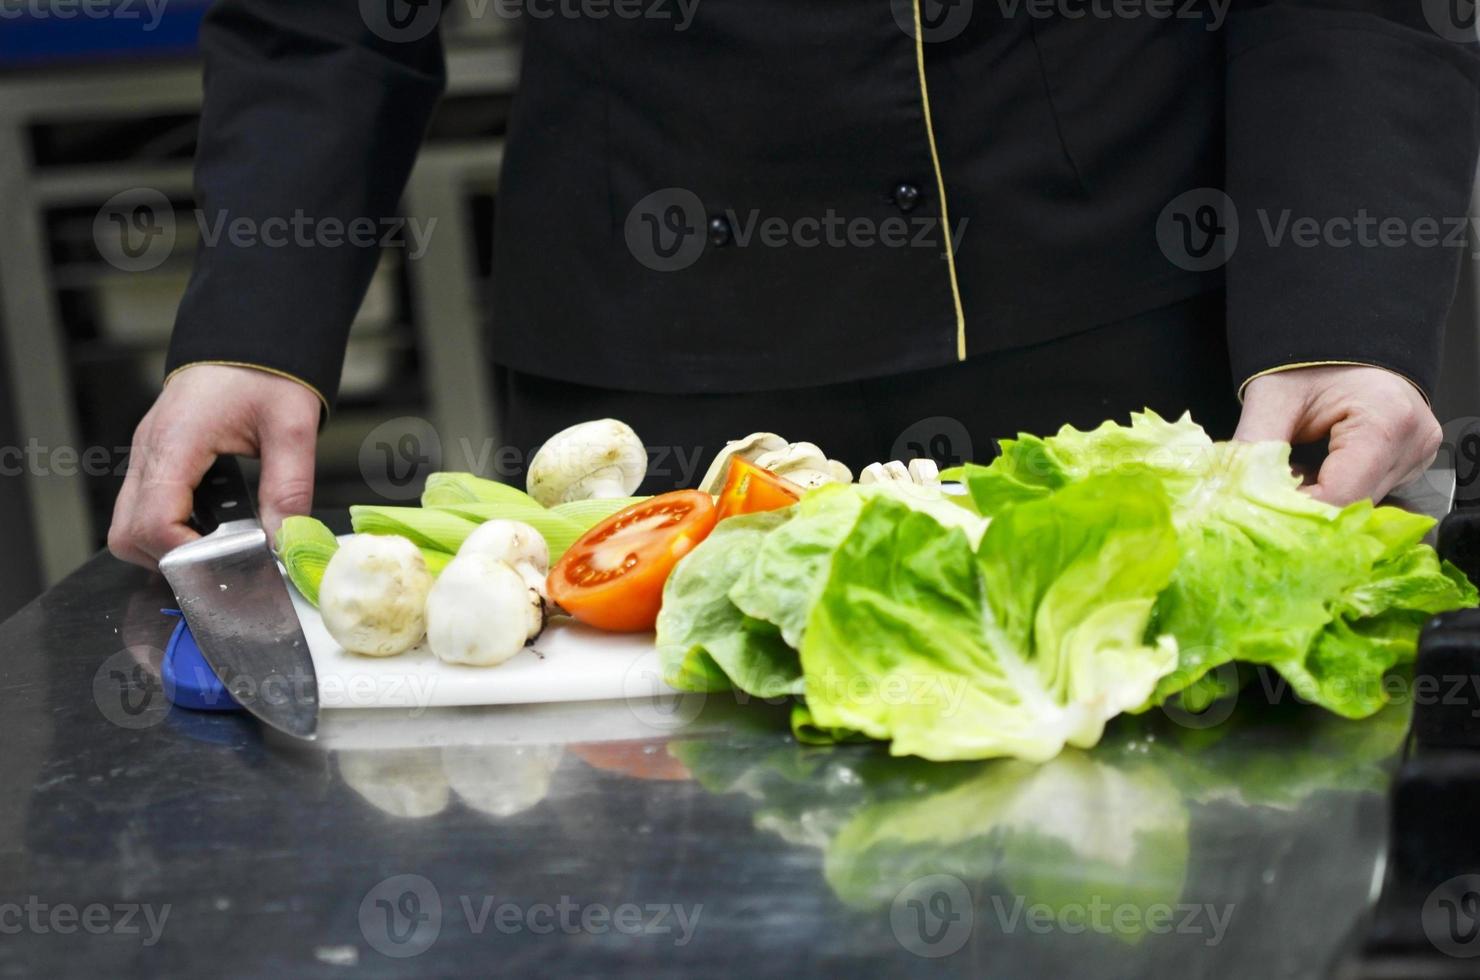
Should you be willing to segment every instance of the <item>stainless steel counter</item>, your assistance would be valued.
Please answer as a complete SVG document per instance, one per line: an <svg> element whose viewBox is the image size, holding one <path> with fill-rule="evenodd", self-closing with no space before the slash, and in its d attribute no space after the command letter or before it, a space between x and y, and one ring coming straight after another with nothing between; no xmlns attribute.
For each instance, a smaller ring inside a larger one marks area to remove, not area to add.
<svg viewBox="0 0 1480 980"><path fill-rule="evenodd" d="M242 716L196 714L168 707L153 673L173 622L158 612L173 601L162 580L99 555L0 628L0 977L74 974L278 976L640 973L645 976L953 973L981 977L1310 977L1322 974L1366 909L1384 858L1387 788L1407 724L1404 704L1358 724L1270 698L1256 681L1228 717L1119 719L1094 752L1069 752L1044 767L1013 763L941 764L890 758L876 747L801 748L789 737L784 709L721 697L505 709L327 713L321 742L304 748L271 738ZM1417 505L1437 512L1447 499L1430 491Z"/></svg>

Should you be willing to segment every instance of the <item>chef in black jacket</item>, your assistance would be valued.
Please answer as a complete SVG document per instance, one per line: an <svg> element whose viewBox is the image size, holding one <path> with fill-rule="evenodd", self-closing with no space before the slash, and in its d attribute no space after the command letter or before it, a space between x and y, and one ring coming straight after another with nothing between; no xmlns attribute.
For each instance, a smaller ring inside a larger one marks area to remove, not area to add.
<svg viewBox="0 0 1480 980"><path fill-rule="evenodd" d="M1145 406L1193 415L1226 437L1330 441L1313 493L1335 503L1382 495L1432 461L1441 433L1428 404L1463 249L1433 243L1424 223L1466 215L1477 154L1477 46L1441 3L1383 0L708 0L695 3L526 0L522 79L501 171L489 345L505 442L526 449L567 423L611 414L630 422L651 446L705 452L754 429L815 441L856 467L894 451L930 417L949 416L983 458L993 436L1100 421ZM396 0L218 0L202 29L206 92L197 160L197 202L208 219L381 219L392 216L445 80L437 10ZM261 455L260 506L269 525L310 506L316 428L333 405L348 330L378 258L375 245L266 247L225 237L201 248L171 343L167 386L136 432L134 457L108 539L115 554L147 565L186 539L192 487L217 453Z"/></svg>

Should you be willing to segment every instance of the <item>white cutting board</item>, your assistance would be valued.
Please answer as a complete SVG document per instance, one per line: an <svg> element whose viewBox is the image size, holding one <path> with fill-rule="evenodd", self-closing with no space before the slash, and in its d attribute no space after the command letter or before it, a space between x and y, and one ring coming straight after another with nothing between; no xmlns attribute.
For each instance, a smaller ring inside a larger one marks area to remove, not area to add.
<svg viewBox="0 0 1480 980"><path fill-rule="evenodd" d="M578 624L564 616L553 618L537 640L508 661L492 668L447 664L434 656L424 643L399 656L383 658L366 657L347 652L328 634L317 609L287 584L314 662L322 709L367 708L418 709L461 706L642 699L675 692L663 682L652 633L620 634L603 632Z"/></svg>

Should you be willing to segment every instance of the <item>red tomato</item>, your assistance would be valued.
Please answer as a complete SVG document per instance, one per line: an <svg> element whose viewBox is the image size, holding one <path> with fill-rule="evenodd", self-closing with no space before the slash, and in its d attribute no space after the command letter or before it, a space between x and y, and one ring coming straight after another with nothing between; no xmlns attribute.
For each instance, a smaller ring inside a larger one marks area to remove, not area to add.
<svg viewBox="0 0 1480 980"><path fill-rule="evenodd" d="M694 490L680 490L648 499L611 515L576 541L552 569L546 582L550 598L577 620L608 631L631 632L653 629L660 606L663 587L675 564L709 534L717 520L715 504L708 494Z"/></svg>
<svg viewBox="0 0 1480 980"><path fill-rule="evenodd" d="M732 516L781 509L796 503L801 498L801 488L737 455L732 458L723 487L719 495L718 516L720 520Z"/></svg>

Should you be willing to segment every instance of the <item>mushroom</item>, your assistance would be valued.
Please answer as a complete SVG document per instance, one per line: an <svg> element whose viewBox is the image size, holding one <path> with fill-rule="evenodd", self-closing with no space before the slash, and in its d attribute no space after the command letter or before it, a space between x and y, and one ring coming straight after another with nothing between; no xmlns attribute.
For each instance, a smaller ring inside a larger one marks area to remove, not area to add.
<svg viewBox="0 0 1480 980"><path fill-rule="evenodd" d="M938 464L933 459L926 457L918 457L909 462L907 468L908 473L914 483L923 486L940 485L940 472Z"/></svg>
<svg viewBox="0 0 1480 980"><path fill-rule="evenodd" d="M477 552L456 556L439 575L426 600L427 639L432 652L444 662L493 667L510 659L542 631L544 623L544 599L509 563Z"/></svg>
<svg viewBox="0 0 1480 980"><path fill-rule="evenodd" d="M319 591L320 609L325 629L343 648L351 652L371 656L391 656L401 654L416 644L426 632L425 606L433 581L420 550L404 536L357 534L337 549L326 567Z"/></svg>
<svg viewBox="0 0 1480 980"><path fill-rule="evenodd" d="M916 458L907 465L898 459L883 463L877 462L870 464L861 471L859 481L861 485L888 483L896 483L923 486L938 486L940 482L938 465L932 460L927 458Z"/></svg>
<svg viewBox="0 0 1480 980"><path fill-rule="evenodd" d="M803 441L790 444L780 449L763 452L752 461L757 465L806 489L811 489L829 483L847 483L852 481L851 471L841 462L828 459L823 451L815 444Z"/></svg>
<svg viewBox="0 0 1480 980"><path fill-rule="evenodd" d="M481 554L509 564L542 599L547 598L546 583L549 567L549 550L546 542L537 529L523 522L504 519L494 519L483 523L464 540L457 553L458 557L475 554Z"/></svg>
<svg viewBox="0 0 1480 980"><path fill-rule="evenodd" d="M375 807L395 817L410 819L431 816L444 811L451 799L451 789L436 748L389 750L344 750L336 755L343 781Z"/></svg>
<svg viewBox="0 0 1480 980"><path fill-rule="evenodd" d="M499 819L509 817L529 809L545 799L549 792L554 775L564 755L564 747L558 745L473 746L459 745L442 748L442 768L452 788L468 807Z"/></svg>
<svg viewBox="0 0 1480 980"><path fill-rule="evenodd" d="M638 435L625 423L609 418L581 423L562 430L549 438L532 459L527 476L527 491L541 504L548 507L577 500L631 496L636 491L646 473L647 459L646 451Z"/></svg>
<svg viewBox="0 0 1480 980"><path fill-rule="evenodd" d="M753 462L763 453L785 449L788 445L785 439L773 433L757 432L738 440L730 440L718 453L700 482L699 489L712 495L720 493L726 480L731 459L737 456Z"/></svg>

